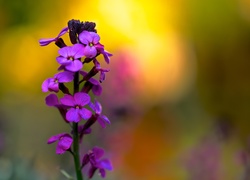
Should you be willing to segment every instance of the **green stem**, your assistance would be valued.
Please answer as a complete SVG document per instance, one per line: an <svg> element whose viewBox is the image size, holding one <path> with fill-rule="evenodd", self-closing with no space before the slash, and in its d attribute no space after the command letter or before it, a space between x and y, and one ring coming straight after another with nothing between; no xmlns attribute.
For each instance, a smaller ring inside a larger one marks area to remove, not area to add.
<svg viewBox="0 0 250 180"><path fill-rule="evenodd" d="M74 159L75 169L77 180L83 180L82 172L81 170L81 166L79 150L79 138L78 127L78 123L74 123L72 124L73 132L73 155ZM74 94L78 92L79 92L79 72L76 72L74 76Z"/></svg>

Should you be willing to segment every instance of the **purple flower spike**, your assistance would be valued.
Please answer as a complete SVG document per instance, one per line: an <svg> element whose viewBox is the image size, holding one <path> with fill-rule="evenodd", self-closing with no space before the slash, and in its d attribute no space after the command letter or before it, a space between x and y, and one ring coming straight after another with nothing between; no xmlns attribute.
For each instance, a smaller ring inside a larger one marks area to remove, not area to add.
<svg viewBox="0 0 250 180"><path fill-rule="evenodd" d="M89 105L92 110L93 108L93 111L95 111L97 118L98 123L100 124L102 128L105 128L106 126L106 124L110 124L110 122L108 118L104 115L100 114L102 113L102 107L100 103L99 103L96 99L94 103L91 103L90 101Z"/></svg>
<svg viewBox="0 0 250 180"><path fill-rule="evenodd" d="M42 85L42 91L44 92L53 91L55 92L59 92L59 83L71 82L72 81L74 77L72 72L64 71L66 72L61 72L56 74L53 78L49 78L44 81Z"/></svg>
<svg viewBox="0 0 250 180"><path fill-rule="evenodd" d="M57 37L53 38L48 38L40 39L39 42L40 46L45 46L51 43L52 42L56 42L60 37L66 33L67 33L68 29L68 27L66 27L62 29L60 33L59 33Z"/></svg>
<svg viewBox="0 0 250 180"><path fill-rule="evenodd" d="M79 59L84 56L84 54L83 49L84 49L83 45L79 44L74 44L76 45L61 48L58 52L61 55L56 58L58 63L64 66L66 70L73 72L76 72L80 70L83 66L82 62Z"/></svg>
<svg viewBox="0 0 250 180"><path fill-rule="evenodd" d="M96 56L97 54L97 50L96 46L98 46L100 38L100 36L96 33L94 32L84 31L79 34L79 39L81 43L85 45L84 50L84 55L88 58L92 58Z"/></svg>
<svg viewBox="0 0 250 180"><path fill-rule="evenodd" d="M62 98L60 100L63 105L70 107L66 114L66 119L70 122L78 122L82 119L88 120L92 115L92 112L84 107L85 105L89 104L90 100L90 96L88 94L80 92L77 93L75 93L74 96L68 95L66 95Z"/></svg>
<svg viewBox="0 0 250 180"><path fill-rule="evenodd" d="M58 141L58 143L56 149L56 154L62 154L68 150L69 150L73 141L72 137L68 134L67 133L64 133L60 134L53 136L49 138L47 143L50 144L55 142Z"/></svg>
<svg viewBox="0 0 250 180"><path fill-rule="evenodd" d="M82 160L82 166L83 168L86 164L90 163L91 166L88 172L88 177L91 178L92 178L96 170L99 170L99 173L103 179L106 175L106 171L104 170L110 170L111 172L112 168L113 170L111 162L107 159L99 159L104 155L104 151L103 149L98 147L94 147L89 153L85 154L85 155Z"/></svg>

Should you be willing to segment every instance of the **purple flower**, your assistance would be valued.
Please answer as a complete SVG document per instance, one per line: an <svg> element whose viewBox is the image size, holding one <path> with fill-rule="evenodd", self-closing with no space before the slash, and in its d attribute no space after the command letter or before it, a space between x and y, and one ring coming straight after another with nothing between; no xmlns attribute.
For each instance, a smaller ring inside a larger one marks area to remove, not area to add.
<svg viewBox="0 0 250 180"><path fill-rule="evenodd" d="M113 169L112 166L111 162L107 159L99 159L104 155L104 151L103 149L98 147L94 147L89 153L85 154L82 160L82 166L83 168L86 164L90 163L90 168L88 172L88 177L91 178L92 178L96 170L99 170L99 173L103 179L104 177L105 179L106 173L105 169L111 171Z"/></svg>
<svg viewBox="0 0 250 180"><path fill-rule="evenodd" d="M45 99L45 101L47 106L51 106L58 107L60 104L58 100L58 98L56 94L49 94Z"/></svg>
<svg viewBox="0 0 250 180"><path fill-rule="evenodd" d="M92 86L92 91L94 95L99 96L100 96L102 92L102 88L99 82L95 79L91 77L88 81L88 82L92 84L93 88ZM88 73L84 71L80 71L80 73L82 76L86 76Z"/></svg>
<svg viewBox="0 0 250 180"><path fill-rule="evenodd" d="M75 92L74 96L66 94L63 98L60 99L61 103L66 106L70 107L66 114L66 119L70 122L78 122L82 119L88 119L92 116L92 112L84 107L86 105L90 102L90 97L88 94L80 92L76 93Z"/></svg>
<svg viewBox="0 0 250 180"><path fill-rule="evenodd" d="M73 141L72 137L69 134L65 133L61 133L63 134L60 134L53 136L49 138L47 143L50 144L55 142L58 141L58 143L56 149L56 154L62 154L69 149L70 149L71 145Z"/></svg>
<svg viewBox="0 0 250 180"><path fill-rule="evenodd" d="M79 44L74 44L76 45L64 47L58 50L59 54L61 55L56 58L58 63L64 66L66 70L70 71L75 72L79 71L83 66L82 62L81 62L80 58L84 56L83 45Z"/></svg>
<svg viewBox="0 0 250 180"><path fill-rule="evenodd" d="M39 40L40 47L41 46L45 46L51 43L52 42L56 42L60 37L66 33L67 33L68 29L68 27L66 27L62 29L60 33L59 33L57 37L53 38L44 38Z"/></svg>
<svg viewBox="0 0 250 180"><path fill-rule="evenodd" d="M66 72L61 72L56 74L53 78L49 78L45 80L42 84L42 91L45 92L51 91L58 92L59 92L59 83L71 82L72 81L74 77L72 72L64 71Z"/></svg>
<svg viewBox="0 0 250 180"><path fill-rule="evenodd" d="M97 51L102 54L104 58L106 63L109 64L110 60L110 58L108 58L112 56L112 54L105 50L104 51L104 46L102 44L98 43L95 47L96 47Z"/></svg>
<svg viewBox="0 0 250 180"><path fill-rule="evenodd" d="M84 50L84 55L88 58L92 58L96 56L97 54L97 50L96 46L98 46L100 38L100 36L96 33L94 32L84 31L79 34L79 39L81 43L85 45Z"/></svg>
<svg viewBox="0 0 250 180"><path fill-rule="evenodd" d="M62 116L66 123L68 123L68 120L66 118L67 108L68 107L59 103L58 98L56 94L49 94L45 99L46 105L49 106L53 106L57 108Z"/></svg>
<svg viewBox="0 0 250 180"><path fill-rule="evenodd" d="M111 71L109 69L105 69L101 68L100 64L95 58L93 61L95 65L96 70L100 72L100 76L99 81L102 82L105 80L105 73Z"/></svg>
<svg viewBox="0 0 250 180"><path fill-rule="evenodd" d="M110 122L108 118L104 115L100 114L102 113L102 107L100 103L99 103L96 99L94 103L91 103L90 101L89 105L92 110L93 108L93 111L95 111L97 118L98 123L100 124L102 128L105 128L106 126L106 124L110 124Z"/></svg>

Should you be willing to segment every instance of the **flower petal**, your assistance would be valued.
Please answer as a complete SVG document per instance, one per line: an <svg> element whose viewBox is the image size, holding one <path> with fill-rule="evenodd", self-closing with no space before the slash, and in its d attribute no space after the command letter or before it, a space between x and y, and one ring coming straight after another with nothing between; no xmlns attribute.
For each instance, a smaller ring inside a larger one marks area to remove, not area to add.
<svg viewBox="0 0 250 180"><path fill-rule="evenodd" d="M88 42L92 42L92 38L89 32L88 31L84 31L79 34L79 38L80 42L86 45L90 43Z"/></svg>
<svg viewBox="0 0 250 180"><path fill-rule="evenodd" d="M57 37L60 37L66 33L67 33L67 32L69 28L68 27L64 27L66 28L63 28L60 32Z"/></svg>
<svg viewBox="0 0 250 180"><path fill-rule="evenodd" d="M100 41L100 37L97 33L93 32L89 32L92 40L91 43L92 41L95 45L96 44Z"/></svg>
<svg viewBox="0 0 250 180"><path fill-rule="evenodd" d="M60 99L60 100L63 105L69 106L73 107L75 105L75 101L73 96L66 94L67 95L63 95L65 96Z"/></svg>
<svg viewBox="0 0 250 180"><path fill-rule="evenodd" d="M83 65L81 61L79 60L74 60L72 61L68 61L71 63L66 64L65 67L68 71L75 72L80 71L78 70L82 69Z"/></svg>
<svg viewBox="0 0 250 180"><path fill-rule="evenodd" d="M42 84L42 91L44 92L48 92L48 85L51 78L49 78L45 80Z"/></svg>
<svg viewBox="0 0 250 180"><path fill-rule="evenodd" d="M103 169L99 169L99 175L103 178L105 178L106 174L106 171Z"/></svg>
<svg viewBox="0 0 250 180"><path fill-rule="evenodd" d="M99 116L108 124L111 124L110 120L104 115Z"/></svg>
<svg viewBox="0 0 250 180"><path fill-rule="evenodd" d="M92 88L92 91L94 95L99 96L101 95L102 91L102 87L99 83L98 85L94 85Z"/></svg>
<svg viewBox="0 0 250 180"><path fill-rule="evenodd" d="M62 65L66 65L70 63L71 61L66 58L62 56L58 56L56 59L58 63Z"/></svg>
<svg viewBox="0 0 250 180"><path fill-rule="evenodd" d="M96 48L93 46L91 46L91 47L87 45L84 49L84 55L89 58L92 58L96 56L97 52Z"/></svg>
<svg viewBox="0 0 250 180"><path fill-rule="evenodd" d="M94 103L95 105L95 110L96 114L100 115L102 112L102 107L100 103L99 103L96 99Z"/></svg>
<svg viewBox="0 0 250 180"><path fill-rule="evenodd" d="M98 163L98 167L101 168L106 169L111 171L113 168L111 163L108 159L104 159L102 160Z"/></svg>
<svg viewBox="0 0 250 180"><path fill-rule="evenodd" d="M65 72L61 72L55 75L55 78L59 80L57 81L61 83L67 82L71 82L74 78L74 74L73 73L68 71L63 71Z"/></svg>
<svg viewBox="0 0 250 180"><path fill-rule="evenodd" d="M92 151L95 156L95 158L96 160L101 158L104 154L104 150L103 149L96 146L92 149Z"/></svg>
<svg viewBox="0 0 250 180"><path fill-rule="evenodd" d="M74 100L76 103L77 104L83 106L87 105L90 101L90 97L87 93L79 92L77 93L75 93L74 96Z"/></svg>
<svg viewBox="0 0 250 180"><path fill-rule="evenodd" d="M92 112L90 110L83 108L79 110L79 113L82 118L86 120L90 118L92 116Z"/></svg>
<svg viewBox="0 0 250 180"><path fill-rule="evenodd" d="M67 47L64 47L58 50L58 53L62 56L66 58L67 57L72 55L71 52L71 47L69 46L65 46Z"/></svg>
<svg viewBox="0 0 250 180"><path fill-rule="evenodd" d="M48 139L47 143L50 144L56 142L58 139L59 141L59 139L61 135L59 134L57 135L52 136Z"/></svg>
<svg viewBox="0 0 250 180"><path fill-rule="evenodd" d="M73 141L72 137L70 135L66 134L63 136L61 136L58 142L58 143L57 147L64 150L68 150L70 147Z"/></svg>
<svg viewBox="0 0 250 180"><path fill-rule="evenodd" d="M49 106L55 106L59 105L59 103L58 98L56 94L49 94L45 99L46 105Z"/></svg>
<svg viewBox="0 0 250 180"><path fill-rule="evenodd" d="M108 57L112 56L112 54L104 50L104 51L100 53L102 53L106 63L109 64L110 62L110 58Z"/></svg>
<svg viewBox="0 0 250 180"><path fill-rule="evenodd" d="M88 178L91 179L92 178L94 174L97 169L96 167L91 166L88 172Z"/></svg>
<svg viewBox="0 0 250 180"><path fill-rule="evenodd" d="M84 56L84 46L81 44L74 44L76 45L72 46L71 52L72 50L71 54L72 53L74 57L74 59L76 59L80 58Z"/></svg>
<svg viewBox="0 0 250 180"><path fill-rule="evenodd" d="M39 42L40 46L45 46L56 40L56 38L42 38L44 39L40 39Z"/></svg>
<svg viewBox="0 0 250 180"><path fill-rule="evenodd" d="M101 126L102 128L106 128L106 124L104 120L100 117L99 116L97 120L98 122Z"/></svg>
<svg viewBox="0 0 250 180"><path fill-rule="evenodd" d="M66 114L66 119L70 122L76 122L76 123L80 121L81 119L81 117L79 113L79 109L71 108L71 110L70 108Z"/></svg>
<svg viewBox="0 0 250 180"><path fill-rule="evenodd" d="M59 86L58 82L56 82L54 78L51 78L49 81L48 87L49 91L59 92Z"/></svg>
<svg viewBox="0 0 250 180"><path fill-rule="evenodd" d="M87 164L89 163L89 155L87 154L86 153L82 159L82 167L83 167Z"/></svg>

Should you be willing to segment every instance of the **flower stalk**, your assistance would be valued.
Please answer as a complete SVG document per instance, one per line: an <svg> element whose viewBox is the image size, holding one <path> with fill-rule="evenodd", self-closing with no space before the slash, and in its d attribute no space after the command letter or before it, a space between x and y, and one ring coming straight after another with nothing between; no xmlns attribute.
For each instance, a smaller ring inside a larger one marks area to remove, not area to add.
<svg viewBox="0 0 250 180"><path fill-rule="evenodd" d="M56 107L59 111L63 118L64 122L70 124L71 134L67 133L60 133L49 138L48 144L58 142L56 149L56 154L62 154L68 151L72 154L74 163L77 180L83 180L82 168L88 168L84 165L90 164L89 169L86 175L90 180L97 170L103 179L106 175L105 170L112 170L111 162L107 159L99 159L104 154L104 150L98 147L94 147L88 152L83 155L80 146L84 135L92 133L91 126L98 122L102 128L106 128L107 124L111 124L109 120L106 116L102 115L102 105L95 99L93 103L91 101L91 96L88 94L92 92L94 96L100 96L102 92L102 88L101 83L105 80L105 75L109 70L100 67L100 62L97 61L96 56L103 55L105 63L109 63L111 54L104 50L104 46L99 42L100 38L95 28L95 23L91 22L81 22L77 20L70 20L67 27L63 28L56 38L39 39L40 46L45 46L53 42L60 48L58 51L59 55L55 60L61 65L58 69L60 72L56 74L51 78L46 79L42 84L42 92L53 92L46 97L45 101L48 106ZM67 46L61 36L69 32L69 37L72 44L71 46ZM83 71L84 64L93 64L93 66L89 72ZM73 83L72 93L66 84L71 82ZM60 91L65 95L60 98L57 93ZM93 77L99 73L99 80L97 80Z"/></svg>

